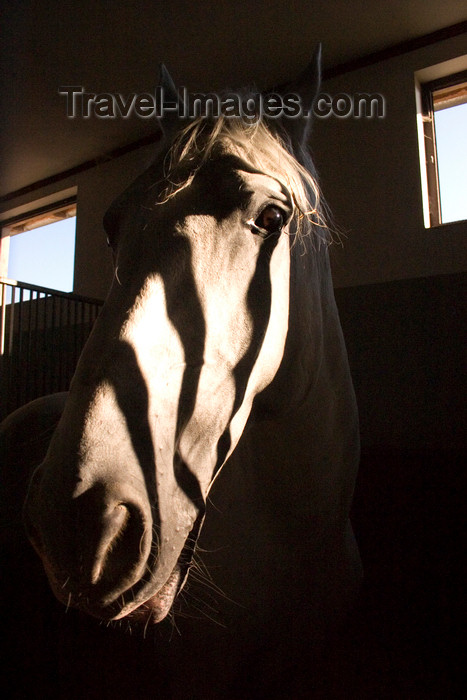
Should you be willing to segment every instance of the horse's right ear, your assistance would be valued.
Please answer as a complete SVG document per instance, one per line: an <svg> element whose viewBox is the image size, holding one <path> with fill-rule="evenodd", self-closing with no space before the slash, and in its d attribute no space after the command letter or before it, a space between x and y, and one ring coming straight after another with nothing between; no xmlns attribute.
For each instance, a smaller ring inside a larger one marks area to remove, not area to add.
<svg viewBox="0 0 467 700"><path fill-rule="evenodd" d="M276 89L281 95L292 94L296 95L300 98L301 110L301 115L297 117L291 117L283 116L281 119L281 127L289 137L295 150L299 150L306 147L307 141L310 133L312 120L312 110L319 93L321 82L321 44L319 43L316 48L309 64L297 79Z"/></svg>
<svg viewBox="0 0 467 700"><path fill-rule="evenodd" d="M171 134L176 130L178 123L179 106L181 101L179 94L165 64L160 64L160 73L159 84L162 94L162 115L159 121L162 130L165 135Z"/></svg>

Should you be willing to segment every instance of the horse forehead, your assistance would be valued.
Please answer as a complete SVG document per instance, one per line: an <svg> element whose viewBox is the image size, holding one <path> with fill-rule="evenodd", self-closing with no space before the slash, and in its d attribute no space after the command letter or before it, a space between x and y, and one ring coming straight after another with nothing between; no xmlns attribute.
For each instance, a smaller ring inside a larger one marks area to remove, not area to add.
<svg viewBox="0 0 467 700"><path fill-rule="evenodd" d="M255 189L258 188L269 188L274 193L280 193L286 196L290 196L287 188L283 182L279 170L277 173L270 170L263 169L237 154L226 149L216 156L212 157L206 164L203 169L208 173L209 179L215 182L223 181L227 185L233 183L241 185L248 185Z"/></svg>

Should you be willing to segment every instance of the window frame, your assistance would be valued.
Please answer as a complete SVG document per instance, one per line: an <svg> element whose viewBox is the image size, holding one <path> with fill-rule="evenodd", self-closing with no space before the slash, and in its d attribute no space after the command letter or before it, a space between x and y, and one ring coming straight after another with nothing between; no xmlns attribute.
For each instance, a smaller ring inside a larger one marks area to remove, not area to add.
<svg viewBox="0 0 467 700"><path fill-rule="evenodd" d="M424 146L426 181L428 193L427 201L429 216L429 227L437 227L451 222L442 223L440 189L439 185L438 162L434 113L435 115L433 94L440 89L447 88L467 81L467 69L420 84L421 108L421 114L423 129L423 142Z"/></svg>
<svg viewBox="0 0 467 700"><path fill-rule="evenodd" d="M54 220L41 222L55 212L65 215L56 216L56 222L73 217L77 217L77 194L53 202L37 207L0 221L0 277L4 279L9 279L7 274L9 258L9 248L10 238L30 230L54 223ZM20 230L21 224L25 224L24 228ZM34 224L27 226L28 222Z"/></svg>

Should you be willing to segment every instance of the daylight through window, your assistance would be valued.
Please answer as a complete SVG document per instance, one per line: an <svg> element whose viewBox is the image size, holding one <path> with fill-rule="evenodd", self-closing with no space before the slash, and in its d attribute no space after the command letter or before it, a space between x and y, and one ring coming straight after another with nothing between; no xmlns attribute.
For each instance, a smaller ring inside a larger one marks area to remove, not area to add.
<svg viewBox="0 0 467 700"><path fill-rule="evenodd" d="M67 203L48 211L37 211L27 218L11 220L2 226L1 266L1 275L10 279L71 293L73 289L74 263L76 228L76 203Z"/></svg>
<svg viewBox="0 0 467 700"><path fill-rule="evenodd" d="M428 193L429 225L434 226L454 221L467 219L467 71L425 84L422 88L424 142Z"/></svg>

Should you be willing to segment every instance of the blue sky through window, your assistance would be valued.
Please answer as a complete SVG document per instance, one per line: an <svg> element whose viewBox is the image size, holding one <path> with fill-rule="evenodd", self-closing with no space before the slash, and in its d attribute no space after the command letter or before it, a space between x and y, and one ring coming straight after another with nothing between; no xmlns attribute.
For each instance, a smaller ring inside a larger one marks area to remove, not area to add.
<svg viewBox="0 0 467 700"><path fill-rule="evenodd" d="M72 217L41 227L11 236L8 263L8 278L63 291L68 292L73 290L76 217Z"/></svg>
<svg viewBox="0 0 467 700"><path fill-rule="evenodd" d="M436 111L434 115L435 123L440 194L441 204L441 219L442 223L467 219L467 103Z"/></svg>

